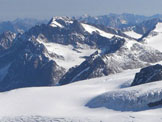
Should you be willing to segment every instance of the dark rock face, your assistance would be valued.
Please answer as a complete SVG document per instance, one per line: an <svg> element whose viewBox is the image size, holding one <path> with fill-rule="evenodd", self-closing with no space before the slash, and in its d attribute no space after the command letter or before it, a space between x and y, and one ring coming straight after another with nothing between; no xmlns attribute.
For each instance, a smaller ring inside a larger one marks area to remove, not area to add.
<svg viewBox="0 0 162 122"><path fill-rule="evenodd" d="M141 69L139 73L137 73L132 84L130 85L133 86L143 84L152 82L162 80L162 65L159 64L151 66Z"/></svg>
<svg viewBox="0 0 162 122"><path fill-rule="evenodd" d="M5 32L1 34L0 35L0 53L4 52L6 50L12 46L13 41L16 37L16 34L11 32Z"/></svg>
<svg viewBox="0 0 162 122"><path fill-rule="evenodd" d="M24 35L16 40L12 48L10 48L1 58L0 56L1 69L4 69L4 67L9 66L5 70L6 73L0 72L0 76L3 77L0 81L0 91L6 91L17 88L29 87L38 86L49 86L57 84L59 80L65 72L65 69L57 65L55 61L51 60L47 57L44 55L48 53L44 45L40 44L33 38L24 38Z"/></svg>
<svg viewBox="0 0 162 122"><path fill-rule="evenodd" d="M70 44L73 45L77 45L77 43L84 43L84 41L82 38L79 37L82 36L84 37L85 36L84 34L86 33L82 33L82 30L77 29L80 28L81 25L77 24L77 22L72 24L71 23L70 27L64 28L54 28L48 25L44 25L36 26L30 29L27 33L27 35L32 36L33 34L36 38L41 37L41 39L47 41L45 42L50 42L66 45ZM85 41L85 42L89 42L87 41ZM81 35L79 36L77 35Z"/></svg>
<svg viewBox="0 0 162 122"><path fill-rule="evenodd" d="M138 24L134 27L134 31L140 34L143 34L145 36L152 30L154 29L157 23L161 21L160 19L151 19L149 20L141 22L143 23Z"/></svg>

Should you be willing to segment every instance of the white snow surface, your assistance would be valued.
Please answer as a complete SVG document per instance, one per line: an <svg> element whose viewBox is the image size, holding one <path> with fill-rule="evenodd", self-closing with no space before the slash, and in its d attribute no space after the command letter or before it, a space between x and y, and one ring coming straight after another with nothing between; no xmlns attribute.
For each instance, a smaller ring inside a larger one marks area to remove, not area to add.
<svg viewBox="0 0 162 122"><path fill-rule="evenodd" d="M160 51L162 51L162 22L159 22L156 26L154 30L150 32L150 33L146 38L145 36L144 40L149 46L151 46L156 49Z"/></svg>
<svg viewBox="0 0 162 122"><path fill-rule="evenodd" d="M75 65L79 65L85 60L85 56L89 56L94 53L94 52L98 50L97 49L93 49L85 45L80 45L83 47L76 49L71 45L64 45L55 43L51 43L43 42L42 40L36 39L45 46L49 53L49 54L53 54L54 53L58 55L63 57L64 59L59 58L55 58L49 57L52 59L60 66L64 67L67 70L72 67L77 66Z"/></svg>
<svg viewBox="0 0 162 122"><path fill-rule="evenodd" d="M63 28L65 26L63 26L57 22L56 21L52 21L50 24L50 26L54 27L58 27Z"/></svg>
<svg viewBox="0 0 162 122"><path fill-rule="evenodd" d="M157 24L154 30L156 32L160 32L161 34L162 30L162 22L161 22L157 23Z"/></svg>
<svg viewBox="0 0 162 122"><path fill-rule="evenodd" d="M135 38L133 39L138 39L142 37L142 35L137 33L132 30L124 32L124 33L130 37Z"/></svg>
<svg viewBox="0 0 162 122"><path fill-rule="evenodd" d="M35 122L40 121L49 122L53 121L60 122L108 122L130 122L139 122L143 121L152 122L162 122L162 108L160 107L152 109L145 107L147 103L152 101L159 100L161 96L162 88L162 81L152 83L133 87L129 87L135 75L135 73L139 71L139 69L134 70L128 70L121 73L108 76L104 77L81 81L66 85L62 86L48 87L40 87L26 88L14 90L8 92L0 93L0 122L26 122L30 121ZM102 95L101 99L97 99L96 103L95 103L97 107L93 108L86 105L88 103L92 102L90 106L94 105L92 101ZM120 107L117 109L107 107L109 106L104 106L106 104L111 104L115 107ZM123 104L127 108L131 108L128 110L122 111ZM142 108L138 111L134 111L134 107L139 107ZM112 102L108 100L113 100L113 104ZM102 104L103 106L97 106Z"/></svg>
<svg viewBox="0 0 162 122"><path fill-rule="evenodd" d="M103 94L95 98L86 105L89 106L92 108L102 107L106 107L112 109L126 111L137 111L142 110L149 109L148 104L151 103L153 103L162 100L162 81L157 81L159 82L150 83L133 87L129 88L127 88L119 90L111 91Z"/></svg>
<svg viewBox="0 0 162 122"><path fill-rule="evenodd" d="M108 33L93 26L89 25L90 24L81 23L81 24L85 30L86 31L91 34L94 32L96 32L102 36L110 39L115 36L117 37L124 38L117 35L109 33Z"/></svg>

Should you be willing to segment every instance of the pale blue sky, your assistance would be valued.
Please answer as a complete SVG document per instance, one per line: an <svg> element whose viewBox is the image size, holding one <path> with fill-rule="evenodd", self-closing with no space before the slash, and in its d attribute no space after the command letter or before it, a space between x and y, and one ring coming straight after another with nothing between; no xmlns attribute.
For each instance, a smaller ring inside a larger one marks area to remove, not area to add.
<svg viewBox="0 0 162 122"><path fill-rule="evenodd" d="M143 15L147 15L158 14L156 13L162 14L162 0L0 0L0 19L5 19L26 18L30 17L35 18L46 18L48 19L53 16L77 16L85 14L96 15L102 15L112 13L131 13Z"/></svg>

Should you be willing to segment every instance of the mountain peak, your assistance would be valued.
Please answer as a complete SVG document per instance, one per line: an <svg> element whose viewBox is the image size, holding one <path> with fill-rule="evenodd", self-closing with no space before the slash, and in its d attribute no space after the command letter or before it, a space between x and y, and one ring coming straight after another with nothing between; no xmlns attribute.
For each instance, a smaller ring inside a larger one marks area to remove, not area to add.
<svg viewBox="0 0 162 122"><path fill-rule="evenodd" d="M56 16L52 18L48 24L49 25L53 27L57 27L64 28L65 26L73 23L72 19L70 17L62 16L63 17L59 16Z"/></svg>

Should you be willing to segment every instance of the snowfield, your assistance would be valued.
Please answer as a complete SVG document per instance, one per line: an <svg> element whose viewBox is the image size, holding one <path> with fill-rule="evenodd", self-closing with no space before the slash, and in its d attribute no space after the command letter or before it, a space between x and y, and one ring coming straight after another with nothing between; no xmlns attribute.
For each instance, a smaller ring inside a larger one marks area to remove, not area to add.
<svg viewBox="0 0 162 122"><path fill-rule="evenodd" d="M156 26L154 30L152 30L148 36L143 39L147 44L147 45L151 46L156 49L160 51L162 51L162 46L161 48L162 42L162 22L159 22Z"/></svg>
<svg viewBox="0 0 162 122"><path fill-rule="evenodd" d="M103 37L109 38L110 39L115 36L121 38L125 38L114 34L108 33L95 27L88 24L82 23L81 24L85 30L86 31L91 34L94 32L98 33L99 34Z"/></svg>
<svg viewBox="0 0 162 122"><path fill-rule="evenodd" d="M130 122L128 121L138 122L145 121L149 122L158 121L158 122L162 121L162 107L154 108L148 108L146 105L150 102L158 100L162 97L162 81L152 83L133 87L129 87L135 75L135 73L139 71L139 69L135 70L128 70L121 73L112 75L105 77L76 82L68 85L62 86L48 87L26 88L14 90L8 92L0 93L0 122L42 122L102 122L119 122ZM136 107L141 109L136 110Z"/></svg>
<svg viewBox="0 0 162 122"><path fill-rule="evenodd" d="M41 41L38 38L37 40L45 46L48 51L48 53L52 55L53 53L58 55L59 56L63 58L58 58L54 57L54 61L56 61L56 63L60 66L64 67L67 70L72 67L77 66L75 65L80 65L85 59L86 56L90 56L92 54L96 51L97 51L97 49L93 49L89 47L86 45L81 45L81 48L75 49L73 46L69 45L65 45L54 43L49 43ZM47 55L48 57L52 59L53 58Z"/></svg>
<svg viewBox="0 0 162 122"><path fill-rule="evenodd" d="M130 31L123 32L125 33L125 34L135 39L138 39L142 37L142 35L137 33L132 30Z"/></svg>
<svg viewBox="0 0 162 122"><path fill-rule="evenodd" d="M91 122L91 120L89 119L80 120L79 118L56 118L41 116L21 116L12 118L8 117L5 117L0 120L0 122L12 122L10 121L15 122ZM94 121L97 122L97 120Z"/></svg>

